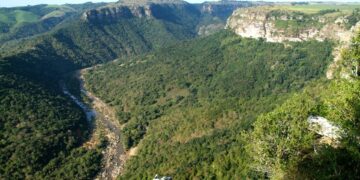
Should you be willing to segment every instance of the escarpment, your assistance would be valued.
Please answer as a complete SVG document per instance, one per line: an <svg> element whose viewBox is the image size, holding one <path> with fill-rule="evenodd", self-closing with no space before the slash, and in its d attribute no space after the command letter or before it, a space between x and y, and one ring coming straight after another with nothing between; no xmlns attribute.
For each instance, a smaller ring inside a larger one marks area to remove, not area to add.
<svg viewBox="0 0 360 180"><path fill-rule="evenodd" d="M208 14L215 15L226 18L231 15L232 12L238 8L243 7L241 8L253 6L255 4L250 2L231 1L220 1L218 2L205 2L201 4L197 4L198 9L199 9L202 14Z"/></svg>
<svg viewBox="0 0 360 180"><path fill-rule="evenodd" d="M264 38L270 42L297 41L304 41L312 39L322 41L326 39L330 39L343 42L349 42L354 31L359 25L359 23L353 23L349 20L358 14L345 13L334 10L330 10L317 13L309 14L301 12L278 9L271 7L257 7L255 8L239 9L235 11L228 20L227 23L226 28L230 29L240 36L254 38Z"/></svg>
<svg viewBox="0 0 360 180"><path fill-rule="evenodd" d="M117 3L112 4L96 9L94 9L84 12L81 19L88 21L108 21L120 19L139 18L153 18L165 20L170 20L172 21L177 19L179 14L178 12L182 12L183 14L187 14L194 15L199 14L194 7L184 1L141 1L135 2L120 1Z"/></svg>

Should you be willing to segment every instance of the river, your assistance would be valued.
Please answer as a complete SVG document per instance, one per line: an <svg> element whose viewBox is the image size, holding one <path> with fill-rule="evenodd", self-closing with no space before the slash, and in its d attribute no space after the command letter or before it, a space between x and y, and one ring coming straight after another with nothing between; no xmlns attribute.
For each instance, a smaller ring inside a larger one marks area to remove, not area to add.
<svg viewBox="0 0 360 180"><path fill-rule="evenodd" d="M114 111L105 103L91 93L87 91L84 86L82 73L83 71L78 71L74 73L80 82L80 87L81 93L85 95L89 98L91 102L90 106L86 104L80 99L72 94L68 89L65 83L61 82L61 86L63 93L67 96L82 109L86 116L88 123L95 126L92 132L93 133L91 137L88 141L88 144L94 144L94 142L98 142L99 137L95 134L103 134L106 138L108 143L106 149L102 151L103 156L102 163L102 168L95 179L107 179L116 179L118 175L120 175L124 168L125 161L128 159L129 155L124 149L120 137L121 127L119 123L115 118L113 114Z"/></svg>

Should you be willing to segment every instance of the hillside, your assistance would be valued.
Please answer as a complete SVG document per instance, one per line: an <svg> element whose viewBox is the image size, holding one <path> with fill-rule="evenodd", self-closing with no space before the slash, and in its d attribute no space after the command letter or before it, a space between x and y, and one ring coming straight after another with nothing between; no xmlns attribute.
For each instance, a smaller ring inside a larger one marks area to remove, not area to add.
<svg viewBox="0 0 360 180"><path fill-rule="evenodd" d="M202 25L212 25L214 22L223 24L212 30L213 32L223 27L225 21L223 12L229 13L234 7L250 6L246 3L230 4L228 5L233 8L219 12L211 11L217 15L206 14L209 12L202 14L195 6L182 1L178 1L174 3L169 2L157 4L153 2L148 5L144 4L129 5L125 3L119 3L111 4L94 9L86 10L82 13L81 17L66 21L58 27L43 35L19 41L8 43L1 48L0 55L2 58L19 59L25 55L27 59L42 60L41 57L56 56L56 62L64 61L65 64L74 64L76 68L88 66L108 61L120 57L124 57L143 53L157 48L174 44L179 41L196 37L198 34L198 28ZM146 8L150 8L148 12L150 16L146 16L145 11ZM69 71L69 69L59 68L61 69L56 71ZM216 16L223 16L222 21Z"/></svg>
<svg viewBox="0 0 360 180"><path fill-rule="evenodd" d="M99 3L95 4L91 3L85 3L87 4L75 5L69 4L60 6L54 5L42 5L22 7L6 8L0 8L0 45L8 41L28 37L49 31L58 25L67 20L77 15L81 12L85 10L98 7L104 5L103 3Z"/></svg>
<svg viewBox="0 0 360 180"><path fill-rule="evenodd" d="M89 139L89 123L85 121L85 114L73 101L62 92L59 84L66 78L68 73L82 68L109 61L119 57L124 58L145 53L151 50L174 44L180 41L197 37L197 23L201 22L202 15L200 11L190 4L182 2L173 4L169 3L154 3L153 16L149 18L119 16L115 18L107 17L101 21L81 18L88 12L97 11L91 9L106 9L111 3L103 7L98 4L88 4L55 6L45 5L11 8L0 8L2 33L0 38L3 43L0 54L0 81L1 86L0 135L1 139L0 146L1 155L0 166L0 179L75 179L91 179L96 176L102 165L102 156L104 149L103 142L89 149L81 145ZM170 16L159 16L164 13Z"/></svg>
<svg viewBox="0 0 360 180"><path fill-rule="evenodd" d="M145 52L155 47L173 43L179 40L192 37L191 33L185 32L183 26L169 22L165 22L155 19L146 20L140 19L120 19L115 22L107 23L86 22L80 19L70 21L46 34L21 41L21 43L8 44L2 48L0 78L2 83L0 88L2 99L0 116L1 120L1 158L0 179L16 178L21 179L28 178L32 179L67 178L71 179L75 178L86 179L93 178L101 168L101 148L85 149L79 146L88 138L88 124L85 120L85 114L68 98L61 92L58 85L64 74L71 71L98 63L108 61L120 56L122 57ZM18 150L13 152L13 148Z"/></svg>
<svg viewBox="0 0 360 180"><path fill-rule="evenodd" d="M88 124L85 119L85 115L77 106L54 89L36 80L37 75L29 73L23 75L16 72L12 68L19 70L6 61L0 60L0 139L0 179L36 179L71 178L75 177L82 178L90 178L95 176L100 167L101 154L99 149L88 150L80 147L81 143L85 141L89 135L88 128Z"/></svg>
<svg viewBox="0 0 360 180"><path fill-rule="evenodd" d="M193 4L180 0L122 0L115 3L50 5L43 5L0 9L0 179L115 179L152 179L156 174L177 179L360 179L359 123L360 101L359 88L359 54L360 32L356 33L359 27L360 13L357 4L284 3L279 6L263 2L224 1Z"/></svg>
<svg viewBox="0 0 360 180"><path fill-rule="evenodd" d="M120 179L152 178L155 174L180 179L212 178L217 179L265 179L316 179L341 178L358 179L359 162L357 114L358 109L357 76L358 63L357 43L348 43L356 28L358 15L356 9L322 10L307 12L292 11L279 8L256 7L236 11L228 21L237 22L242 27L237 12L247 12L240 16L247 18L252 17L255 23L264 16L264 23L272 23L283 15L288 17L280 20L290 24L286 29L271 29L272 33L270 39L261 38L257 39L248 38L232 29L165 48L129 59L120 58L115 61L90 69L85 75L85 87L116 111L117 119L123 124L122 141L125 147L131 149L132 155ZM307 32L307 28L319 30L336 26L339 33L320 33L310 37L299 38L299 32ZM332 80L327 80L325 75L334 58L332 54L339 56L334 69L334 76ZM336 52L334 47L343 48L342 44L350 44L350 50ZM303 21L294 20L292 16L303 16ZM340 17L347 19L340 23L333 23ZM325 17L324 23L318 21Z"/></svg>
<svg viewBox="0 0 360 180"><path fill-rule="evenodd" d="M175 178L214 177L221 178L232 177L246 167L242 163L245 159L235 158L230 162L230 150L242 145L242 140L235 140L241 131L249 129L252 123L259 114L270 111L292 94L299 91L312 81L323 77L327 66L331 59L332 43L328 41L322 42L311 41L303 43L292 43L287 48L284 44L276 43L270 43L260 40L241 38L230 32L225 31L207 37L165 48L143 56L134 57L130 60L120 59L115 62L104 65L91 70L85 75L86 87L92 92L114 108L117 112L119 121L125 125L122 130L123 144L128 148L139 145L137 156L130 160L123 178L149 178L157 174L169 175ZM227 166L223 164L222 158L227 159L226 163L235 163Z"/></svg>
<svg viewBox="0 0 360 180"><path fill-rule="evenodd" d="M359 73L353 70L358 68L360 63L359 58L359 43L360 33L358 32L352 41L352 45L348 48L344 49L341 61L343 66L338 68L345 70L349 75L346 80L340 76L328 83L318 83L314 86L309 86L302 92L294 95L283 104L270 113L260 116L254 124L254 130L247 138L248 141L255 142L250 144L245 148L250 157L249 165L253 172L260 176L269 176L275 179L292 179L296 178L307 179L358 179L360 167L359 135L360 131L359 126L359 110L360 106L359 91ZM312 127L310 121L314 117L327 121L333 128L325 126L320 123Z"/></svg>

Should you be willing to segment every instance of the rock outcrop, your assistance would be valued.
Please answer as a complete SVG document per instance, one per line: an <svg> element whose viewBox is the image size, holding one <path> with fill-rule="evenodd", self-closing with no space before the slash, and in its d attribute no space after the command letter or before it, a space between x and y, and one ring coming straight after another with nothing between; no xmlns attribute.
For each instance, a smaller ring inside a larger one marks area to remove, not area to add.
<svg viewBox="0 0 360 180"><path fill-rule="evenodd" d="M110 4L106 6L95 9L90 10L83 13L82 18L84 20L91 21L98 20L100 21L111 20L109 21L123 18L127 19L136 17L137 18L150 18L165 19L174 18L172 12L174 12L174 9L181 9L185 11L191 11L190 5L184 1L176 0L167 1L163 0L148 0L146 1L140 0L138 1L120 1L116 3Z"/></svg>
<svg viewBox="0 0 360 180"><path fill-rule="evenodd" d="M200 4L196 4L196 5L202 14L209 14L222 17L227 17L235 10L242 7L249 7L255 5L255 3L248 2L234 1L220 1L216 2L205 2Z"/></svg>
<svg viewBox="0 0 360 180"><path fill-rule="evenodd" d="M212 18L210 23L201 24L198 28L198 35L206 36L224 28L226 24L226 21L228 18L233 12L235 10L239 8L245 8L253 6L270 5L273 3L265 2L257 2L241 1L228 0L224 0L220 1L212 1L206 2L199 4L194 4L194 5L200 12L204 20L207 16Z"/></svg>
<svg viewBox="0 0 360 180"><path fill-rule="evenodd" d="M349 27L348 18L349 15L334 12L335 16L326 16L322 14L307 14L299 12L280 10L273 7L257 7L255 8L239 9L235 11L228 20L227 23L226 28L233 30L237 34L244 37L257 38L264 38L270 42L297 41L304 41L314 39L321 41L328 39L326 38L340 41L349 42L355 28L359 26L359 23Z"/></svg>

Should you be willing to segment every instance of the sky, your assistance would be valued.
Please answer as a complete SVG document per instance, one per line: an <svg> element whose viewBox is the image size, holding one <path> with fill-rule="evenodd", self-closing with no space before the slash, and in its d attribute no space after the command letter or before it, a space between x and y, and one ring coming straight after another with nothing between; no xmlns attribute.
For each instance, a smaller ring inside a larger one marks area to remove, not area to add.
<svg viewBox="0 0 360 180"><path fill-rule="evenodd" d="M28 5L45 4L64 4L69 3L74 4L88 2L88 1L95 2L114 2L118 0L0 0L0 7L5 7L24 6ZM266 1L320 1L318 0L263 0ZM344 2L342 1L351 2L360 2L360 0L321 0L324 1L335 1ZM191 3L197 3L202 2L205 0L185 0ZM210 1L212 0L207 0Z"/></svg>

